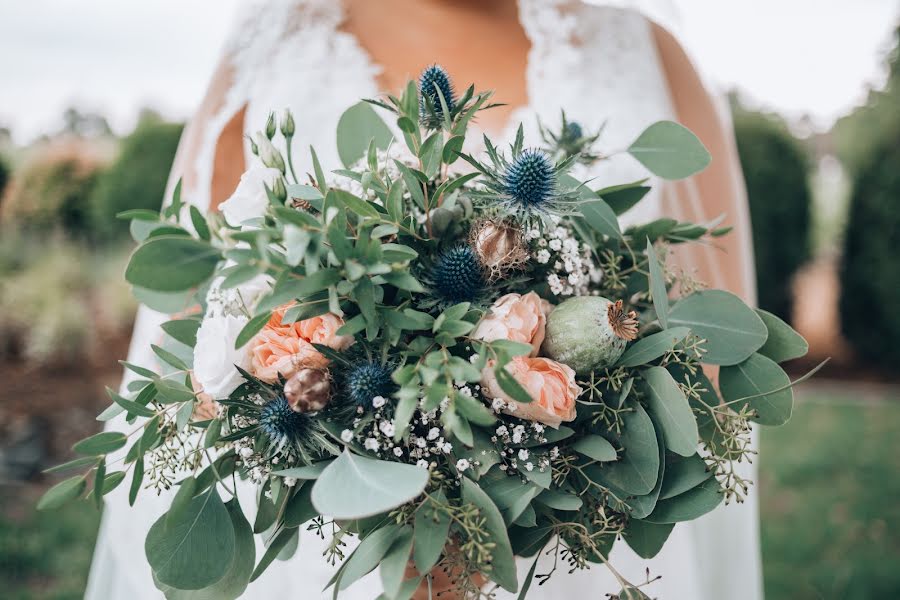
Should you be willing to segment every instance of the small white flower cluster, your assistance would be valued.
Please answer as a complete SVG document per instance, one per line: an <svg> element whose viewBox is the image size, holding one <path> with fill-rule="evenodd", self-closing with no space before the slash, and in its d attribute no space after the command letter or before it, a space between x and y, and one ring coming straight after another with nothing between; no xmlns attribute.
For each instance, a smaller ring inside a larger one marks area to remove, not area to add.
<svg viewBox="0 0 900 600"><path fill-rule="evenodd" d="M504 471L532 471L536 469L542 472L550 466L550 461L547 456L537 454L523 446L530 443L536 445L547 442L545 435L546 427L542 423L521 421L514 425L501 421L490 438L499 448L499 452L502 463L499 468ZM516 408L512 402L508 405L501 399L493 399L491 406L495 413L499 414L503 411L510 412Z"/></svg>
<svg viewBox="0 0 900 600"><path fill-rule="evenodd" d="M552 271L547 277L551 292L558 296L577 296L591 294L591 284L598 284L602 279L603 272L594 262L591 247L586 243L580 243L570 228L560 225L557 217L552 220L555 226L546 230L543 234L537 228L525 232L525 240L530 244L533 260L542 265L551 265Z"/></svg>
<svg viewBox="0 0 900 600"><path fill-rule="evenodd" d="M445 401L438 410L422 412L410 424L410 432L408 440L395 442L394 437L396 431L393 419L388 417L384 409L389 401L377 396L373 401L374 413L372 417L358 416L353 423L353 429L346 429L341 434L341 438L346 444L354 440L362 444L364 448L377 456L389 459L400 459L426 469L434 468L437 463L431 459L451 453L454 445L443 437L440 425L440 414L447 405Z"/></svg>

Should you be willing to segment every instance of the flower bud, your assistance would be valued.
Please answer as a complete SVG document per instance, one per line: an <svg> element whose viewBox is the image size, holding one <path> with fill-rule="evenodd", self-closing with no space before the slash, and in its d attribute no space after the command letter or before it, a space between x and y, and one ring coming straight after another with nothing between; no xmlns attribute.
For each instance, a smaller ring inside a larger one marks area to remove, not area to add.
<svg viewBox="0 0 900 600"><path fill-rule="evenodd" d="M509 271L519 267L526 262L528 255L522 238L521 231L515 224L509 221L487 220L474 224L470 234L470 244L474 249L480 261L488 271L491 279L497 279Z"/></svg>
<svg viewBox="0 0 900 600"><path fill-rule="evenodd" d="M271 142L270 140L260 133L257 133L255 140L259 150L259 156L265 166L277 169L285 174L286 168L284 160L280 153Z"/></svg>
<svg viewBox="0 0 900 600"><path fill-rule="evenodd" d="M274 113L270 112L267 121L265 131L266 136L269 140L273 139L276 132L276 124L275 117Z"/></svg>
<svg viewBox="0 0 900 600"><path fill-rule="evenodd" d="M314 368L302 368L286 382L284 388L284 395L289 405L297 413L318 412L327 406L331 398L331 386L329 374L326 370Z"/></svg>
<svg viewBox="0 0 900 600"><path fill-rule="evenodd" d="M250 144L251 152L252 152L254 156L259 156L259 149L256 143L252 137L250 136L246 136Z"/></svg>
<svg viewBox="0 0 900 600"><path fill-rule="evenodd" d="M282 135L286 138L291 138L295 132L295 124L293 116L289 109L285 109L280 123L280 128Z"/></svg>
<svg viewBox="0 0 900 600"><path fill-rule="evenodd" d="M282 203L286 202L287 198L287 192L286 187L284 181L282 177L277 177L273 183L272 192L275 197Z"/></svg>

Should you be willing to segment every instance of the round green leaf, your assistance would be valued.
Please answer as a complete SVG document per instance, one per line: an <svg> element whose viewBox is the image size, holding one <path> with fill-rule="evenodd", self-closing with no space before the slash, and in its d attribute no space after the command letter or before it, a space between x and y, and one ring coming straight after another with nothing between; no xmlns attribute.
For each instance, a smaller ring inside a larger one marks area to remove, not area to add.
<svg viewBox="0 0 900 600"><path fill-rule="evenodd" d="M667 462L660 499L667 499L683 493L697 486L712 477L712 472L708 469L704 460L698 455L683 457L670 453L667 458Z"/></svg>
<svg viewBox="0 0 900 600"><path fill-rule="evenodd" d="M774 314L760 309L755 310L766 325L768 332L766 343L759 349L759 353L778 363L801 357L807 354L809 346L805 339L786 323Z"/></svg>
<svg viewBox="0 0 900 600"><path fill-rule="evenodd" d="M101 432L78 442L73 446L73 450L80 454L95 456L106 454L113 452L124 446L127 441L126 435L120 432Z"/></svg>
<svg viewBox="0 0 900 600"><path fill-rule="evenodd" d="M766 326L757 314L735 295L721 290L707 290L694 293L679 300L671 309L669 315L669 325L673 327L681 326L690 328L694 334L707 340L704 347L707 351L702 360L706 363L720 365L732 365L742 362L765 344L768 334Z"/></svg>
<svg viewBox="0 0 900 600"><path fill-rule="evenodd" d="M176 522L167 524L166 514L159 518L150 529L145 544L145 553L155 575L161 583L182 590L198 590L208 587L222 579L233 563L235 552L235 532L229 513L213 487L208 493L195 497L183 512L181 518Z"/></svg>
<svg viewBox="0 0 900 600"><path fill-rule="evenodd" d="M734 403L733 408L737 410L747 404L759 414L753 420L764 425L780 425L786 423L791 416L793 403L793 391L789 386L791 382L787 375L774 361L760 354L753 354L745 361L737 365L721 368L719 379L721 393L726 401L731 401L748 398L744 401Z"/></svg>
<svg viewBox="0 0 900 600"><path fill-rule="evenodd" d="M635 401L627 405L635 409L624 414L622 434L618 437L618 444L624 448L619 460L598 465L591 465L585 468L585 472L593 479L604 485L618 489L628 494L643 495L650 493L654 488L658 479L660 458L657 437L652 421L642 406Z"/></svg>
<svg viewBox="0 0 900 600"><path fill-rule="evenodd" d="M630 519L622 535L627 543L641 558L650 559L657 555L668 538L675 524L657 524L635 519Z"/></svg>
<svg viewBox="0 0 900 600"><path fill-rule="evenodd" d="M57 509L69 502L80 497L86 488L86 484L84 475L78 475L65 480L55 485L51 488L42 496L37 505L37 509L42 511Z"/></svg>
<svg viewBox="0 0 900 600"><path fill-rule="evenodd" d="M428 479L428 471L413 465L371 459L355 455L349 451L345 451L324 470L316 481L312 494L312 504L320 513L338 519L358 519L383 513L395 508L417 497L423 492Z"/></svg>
<svg viewBox="0 0 900 600"><path fill-rule="evenodd" d="M179 590L161 583L154 573L154 583L164 594L168 600L234 600L240 597L248 586L250 577L254 567L256 552L252 531L248 522L236 500L232 500L225 504L233 526L235 537L235 547L234 560L223 578L210 586L199 590Z"/></svg>
<svg viewBox="0 0 900 600"><path fill-rule="evenodd" d="M610 442L601 436L593 435L587 435L576 442L571 448L577 452L595 460L603 462L616 460L617 456L617 452Z"/></svg>
<svg viewBox="0 0 900 600"><path fill-rule="evenodd" d="M337 128L337 145L339 157L345 167L349 167L366 155L370 142L374 139L376 148L385 149L393 138L390 130L369 103L361 101L347 109L340 117Z"/></svg>
<svg viewBox="0 0 900 600"><path fill-rule="evenodd" d="M655 509L645 520L652 523L665 524L693 520L711 511L719 505L724 497L718 483L713 477L698 486L682 494L658 502Z"/></svg>
<svg viewBox="0 0 900 600"><path fill-rule="evenodd" d="M699 441L699 434L696 420L686 397L667 370L661 367L652 367L643 371L644 388L649 410L663 432L666 446L675 453L684 456L695 455Z"/></svg>
<svg viewBox="0 0 900 600"><path fill-rule="evenodd" d="M153 238L138 247L132 255L125 273L125 278L129 283L149 290L161 292L177 292L196 287L211 277L220 258L220 251L208 243L188 237L173 235L166 235Z"/></svg>
<svg viewBox="0 0 900 600"><path fill-rule="evenodd" d="M666 179L672 180L686 178L705 169L711 161L711 156L703 144L691 131L679 124L671 121L659 121L647 128L628 149L629 153L654 174Z"/></svg>

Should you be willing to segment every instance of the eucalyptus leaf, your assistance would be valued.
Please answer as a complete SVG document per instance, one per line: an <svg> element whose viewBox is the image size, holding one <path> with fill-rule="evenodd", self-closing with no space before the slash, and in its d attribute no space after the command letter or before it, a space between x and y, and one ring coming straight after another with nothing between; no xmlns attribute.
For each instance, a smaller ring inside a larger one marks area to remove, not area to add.
<svg viewBox="0 0 900 600"><path fill-rule="evenodd" d="M380 575L385 595L389 598L393 598L399 593L410 558L413 544L413 529L407 525L399 532L389 550L382 560L380 566Z"/></svg>
<svg viewBox="0 0 900 600"><path fill-rule="evenodd" d="M790 379L782 369L772 360L760 354L753 354L745 361L737 365L721 368L719 376L720 390L725 400L729 402L752 396L749 400L733 402L732 407L737 411L743 406L748 406L755 410L757 414L752 420L764 425L782 425L790 419L793 406L793 392L790 386Z"/></svg>
<svg viewBox="0 0 900 600"><path fill-rule="evenodd" d="M413 559L418 573L428 573L438 561L447 541L451 522L447 513L435 508L435 502L439 505L447 502L443 491L439 488L433 495L434 501L429 499L417 509L414 519L414 534Z"/></svg>
<svg viewBox="0 0 900 600"><path fill-rule="evenodd" d="M674 349L675 345L690 334L690 330L685 327L673 327L640 339L630 344L619 360L616 366L629 367L634 367L646 364L659 358Z"/></svg>
<svg viewBox="0 0 900 600"><path fill-rule="evenodd" d="M479 509L485 521L485 526L495 547L492 552L491 571L486 575L509 592L516 592L518 588L515 559L512 552L506 525L500 512L485 492L474 482L466 477L462 477L462 501L476 505Z"/></svg>
<svg viewBox="0 0 900 600"><path fill-rule="evenodd" d="M617 452L611 443L601 436L595 435L588 435L583 437L573 444L572 449L579 453L600 462L613 461L617 459Z"/></svg>
<svg viewBox="0 0 900 600"><path fill-rule="evenodd" d="M658 524L636 519L630 519L623 533L623 537L626 542L639 557L646 559L650 559L656 556L662 548L674 527L674 523L664 524Z"/></svg>
<svg viewBox="0 0 900 600"><path fill-rule="evenodd" d="M698 455L687 457L682 457L671 453L667 458L667 462L660 499L668 499L690 490L713 476L703 459Z"/></svg>
<svg viewBox="0 0 900 600"><path fill-rule="evenodd" d="M84 475L78 475L65 480L55 485L43 494L37 505L37 509L41 511L46 511L58 509L69 502L78 498L83 494L86 487L86 483Z"/></svg>
<svg viewBox="0 0 900 600"><path fill-rule="evenodd" d="M790 360L801 357L807 354L809 347L807 341L784 321L775 315L762 309L755 309L767 328L768 334L766 343L757 351L777 363L781 363Z"/></svg>
<svg viewBox="0 0 900 600"><path fill-rule="evenodd" d="M646 129L631 145L627 151L650 171L663 178L672 180L686 178L705 169L711 161L711 156L703 144L691 131L679 124L672 121L659 121Z"/></svg>
<svg viewBox="0 0 900 600"><path fill-rule="evenodd" d="M125 272L125 279L131 284L150 290L162 292L178 292L191 289L203 283L211 277L221 257L219 250L206 242L179 235L166 235L150 239L137 248L131 257Z"/></svg>
<svg viewBox="0 0 900 600"><path fill-rule="evenodd" d="M145 544L145 553L155 575L161 583L182 590L197 590L210 586L223 578L233 563L235 552L235 532L228 512L213 486L208 492L193 499L177 522L167 524L167 515L160 517L150 529Z"/></svg>
<svg viewBox="0 0 900 600"><path fill-rule="evenodd" d="M616 441L624 448L619 460L613 462L603 463L602 467L597 465L591 465L585 468L586 474L600 483L622 490L628 494L641 495L650 493L656 485L659 471L659 452L657 438L652 421L642 406L638 402L630 401L625 405L634 409L623 414L623 431Z"/></svg>
<svg viewBox="0 0 900 600"><path fill-rule="evenodd" d="M340 117L337 127L337 147L339 156L344 166L348 168L364 157L371 141L374 140L375 146L379 149L386 149L393 137L390 130L369 103L361 101L347 109Z"/></svg>
<svg viewBox="0 0 900 600"><path fill-rule="evenodd" d="M338 587L342 591L376 568L392 545L400 531L402 527L390 524L374 530L361 540L357 547L347 560Z"/></svg>
<svg viewBox="0 0 900 600"><path fill-rule="evenodd" d="M236 600L245 592L254 568L256 552L252 531L237 501L233 499L225 503L235 536L235 549L234 558L224 577L209 587L197 590L179 590L161 583L155 576L154 581L158 587L164 594L168 600Z"/></svg>
<svg viewBox="0 0 900 600"><path fill-rule="evenodd" d="M118 432L101 432L78 442L73 446L73 450L79 454L97 456L110 453L123 447L127 443L127 438L125 434Z"/></svg>
<svg viewBox="0 0 900 600"><path fill-rule="evenodd" d="M655 509L645 520L652 523L665 524L693 520L711 511L721 503L724 496L718 483L714 478L710 478L701 484L684 493L658 502Z"/></svg>
<svg viewBox="0 0 900 600"><path fill-rule="evenodd" d="M413 465L377 460L358 456L346 450L324 470L315 483L312 493L312 503L320 513L338 519L358 519L383 513L414 499L422 493L428 480L428 471Z"/></svg>
<svg viewBox="0 0 900 600"><path fill-rule="evenodd" d="M616 238L621 238L621 232L616 214L613 211L602 199L597 198L583 203L580 206L581 213L590 226L598 232L609 237Z"/></svg>
<svg viewBox="0 0 900 600"><path fill-rule="evenodd" d="M682 456L690 456L696 453L699 440L697 423L687 399L678 385L667 370L661 367L651 367L641 372L645 385L645 394L648 404L648 409L662 430L667 448Z"/></svg>
<svg viewBox="0 0 900 600"><path fill-rule="evenodd" d="M679 300L669 311L669 325L689 327L694 334L706 340L703 362L710 364L725 365L734 365L745 360L765 344L768 334L766 326L758 315L734 294L720 290L706 290L696 292Z"/></svg>
<svg viewBox="0 0 900 600"><path fill-rule="evenodd" d="M647 251L649 271L649 285L653 303L657 318L662 328L665 329L669 327L668 321L669 303L668 294L664 275L655 250L649 238L647 240Z"/></svg>

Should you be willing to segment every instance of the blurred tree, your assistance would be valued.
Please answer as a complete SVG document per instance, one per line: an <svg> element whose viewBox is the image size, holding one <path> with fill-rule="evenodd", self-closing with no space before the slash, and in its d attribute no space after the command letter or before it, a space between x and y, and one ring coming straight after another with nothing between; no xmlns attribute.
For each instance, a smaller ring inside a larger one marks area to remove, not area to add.
<svg viewBox="0 0 900 600"><path fill-rule="evenodd" d="M840 309L842 331L861 358L881 366L895 369L900 362L900 268L898 264L897 251L900 245L900 136L885 140L869 154L869 163L860 165L852 196L840 270L841 286Z"/></svg>
<svg viewBox="0 0 900 600"><path fill-rule="evenodd" d="M116 219L116 214L129 209L142 208L158 210L162 202L168 177L182 131L184 125L164 121L155 112L144 111L134 131L122 140L120 151L112 165L102 176L90 200L92 222L99 236L110 238L128 232L128 222Z"/></svg>
<svg viewBox="0 0 900 600"><path fill-rule="evenodd" d="M734 112L735 133L742 167L747 186L752 225L757 277L759 306L790 321L792 302L791 281L795 271L810 258L811 196L807 178L807 159L798 141L791 135L786 126L778 117L749 111L738 106Z"/></svg>
<svg viewBox="0 0 900 600"><path fill-rule="evenodd" d="M871 162L869 154L879 147L879 141L888 136L900 136L900 25L894 32L894 46L887 58L888 77L884 88L879 90L870 90L866 103L837 121L833 127L831 133L835 151L841 161L852 174Z"/></svg>
<svg viewBox="0 0 900 600"><path fill-rule="evenodd" d="M76 108L72 107L66 109L63 115L63 127L59 134L63 136L69 135L73 135L77 137L104 137L112 135L112 131L106 118L98 113L88 112L83 112Z"/></svg>
<svg viewBox="0 0 900 600"><path fill-rule="evenodd" d="M0 156L0 202L2 202L2 197L10 176L9 168L4 160L2 156Z"/></svg>
<svg viewBox="0 0 900 600"><path fill-rule="evenodd" d="M88 199L105 164L97 145L74 139L69 139L40 147L16 169L0 209L0 221L4 226L10 225L27 232L43 233L52 230L61 230L72 237L85 238L90 237Z"/></svg>

